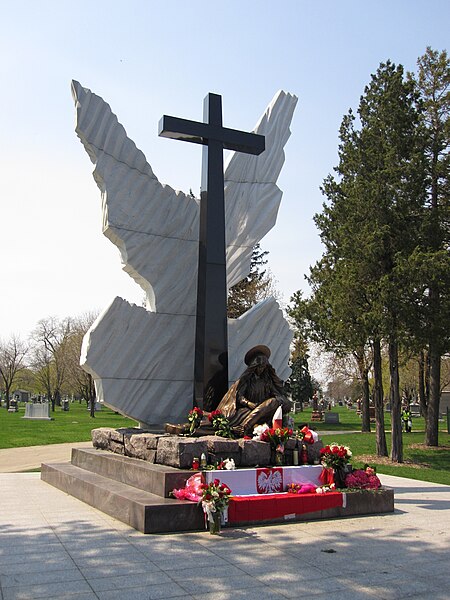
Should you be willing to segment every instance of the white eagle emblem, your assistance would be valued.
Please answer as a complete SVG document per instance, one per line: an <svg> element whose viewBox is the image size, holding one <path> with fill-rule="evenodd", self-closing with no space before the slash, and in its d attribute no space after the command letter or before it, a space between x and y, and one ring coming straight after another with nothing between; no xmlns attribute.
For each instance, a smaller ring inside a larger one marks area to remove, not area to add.
<svg viewBox="0 0 450 600"><path fill-rule="evenodd" d="M283 491L283 473L281 469L275 469L258 469L256 474L257 480L257 491L259 494L278 493Z"/></svg>

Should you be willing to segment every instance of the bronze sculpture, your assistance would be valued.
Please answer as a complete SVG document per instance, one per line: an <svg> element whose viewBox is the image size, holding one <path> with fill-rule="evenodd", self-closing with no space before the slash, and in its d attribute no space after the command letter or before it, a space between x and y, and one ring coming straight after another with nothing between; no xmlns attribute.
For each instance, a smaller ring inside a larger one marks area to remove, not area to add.
<svg viewBox="0 0 450 600"><path fill-rule="evenodd" d="M255 426L266 423L270 425L277 408L281 406L283 415L291 411L290 402L284 393L282 380L277 376L275 370L269 362L270 350L267 346L260 345L254 347L247 352L244 359L247 368L236 382L231 386L218 405L217 410L229 419L231 428L236 437L241 437L252 434ZM204 419L193 435L198 436L215 434L206 415ZM186 425L174 425L166 424L166 431L170 433L186 433L190 427Z"/></svg>

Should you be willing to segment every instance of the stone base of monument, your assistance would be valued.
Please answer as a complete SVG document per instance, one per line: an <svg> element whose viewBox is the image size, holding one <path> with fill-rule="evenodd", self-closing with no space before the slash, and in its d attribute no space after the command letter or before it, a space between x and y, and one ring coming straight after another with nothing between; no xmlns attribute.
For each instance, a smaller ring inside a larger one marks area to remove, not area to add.
<svg viewBox="0 0 450 600"><path fill-rule="evenodd" d="M155 433L135 428L98 428L91 431L94 447L130 457L143 459L149 462L166 465L183 469L190 469L194 458L200 459L201 455L205 454L208 464L214 464L228 458L234 460L236 466L240 468L271 464L271 452L270 445L264 442L242 439L236 440L228 439L214 435L207 435L200 437L179 436L166 433ZM320 453L323 444L320 440L314 443L306 445L309 464L319 463ZM296 440L290 439L285 444L285 464L293 464L293 450L298 446Z"/></svg>
<svg viewBox="0 0 450 600"><path fill-rule="evenodd" d="M42 464L41 479L144 533L156 533L200 530L204 528L204 518L202 510L196 503L169 498L170 491L184 487L193 470L155 463L110 451L94 449L73 449L71 463ZM315 494L298 495L282 493L256 494L236 496L229 505L230 525L237 525L320 519L390 512L394 511L394 497L391 488L375 491L353 491L345 493ZM314 465L301 467L261 468L248 468L235 471L206 471L206 477L237 477L256 482L263 472L266 482L273 479L272 473L281 471L286 483L296 470L299 481L315 480L320 467ZM172 443L181 442L184 438L175 438ZM179 452L173 460L180 462ZM237 491L241 484L233 483Z"/></svg>
<svg viewBox="0 0 450 600"><path fill-rule="evenodd" d="M195 503L168 498L169 492L175 488L184 487L186 481L194 472L153 464L143 460L122 456L106 451L91 449L73 449L71 463L61 463L41 464L41 479L46 482L144 533L160 533L198 530L204 527L203 510Z"/></svg>

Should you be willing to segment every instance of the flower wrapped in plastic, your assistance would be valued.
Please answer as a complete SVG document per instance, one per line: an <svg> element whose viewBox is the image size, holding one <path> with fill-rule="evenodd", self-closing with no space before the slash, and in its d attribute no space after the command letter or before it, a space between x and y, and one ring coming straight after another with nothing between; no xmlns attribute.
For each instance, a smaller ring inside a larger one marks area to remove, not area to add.
<svg viewBox="0 0 450 600"><path fill-rule="evenodd" d="M203 416L203 411L198 407L194 407L188 414L188 415L187 419L190 425L189 432L191 434L198 428L202 420Z"/></svg>
<svg viewBox="0 0 450 600"><path fill-rule="evenodd" d="M314 493L316 492L316 488L317 486L311 483L290 483L287 487L287 491L288 493L297 494Z"/></svg>
<svg viewBox="0 0 450 600"><path fill-rule="evenodd" d="M205 521L210 524L210 533L217 533L217 531L211 529L211 525L214 525L218 528L220 528L220 517L225 510L227 510L231 494L230 488L225 484L221 483L219 479L216 479L208 484L204 483L201 487L202 494L201 501L202 506L205 516Z"/></svg>
<svg viewBox="0 0 450 600"><path fill-rule="evenodd" d="M199 502L202 498L202 496L204 481L203 475L200 473L196 473L189 478L186 482L185 487L180 489L175 489L170 493L176 498L182 500L189 500L195 502Z"/></svg>

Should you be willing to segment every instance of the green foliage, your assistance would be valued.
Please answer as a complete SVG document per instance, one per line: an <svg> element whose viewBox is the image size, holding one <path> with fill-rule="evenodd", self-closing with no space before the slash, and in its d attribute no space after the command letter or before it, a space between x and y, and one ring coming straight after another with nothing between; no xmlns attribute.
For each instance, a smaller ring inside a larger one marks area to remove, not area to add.
<svg viewBox="0 0 450 600"><path fill-rule="evenodd" d="M310 271L311 298L305 301L297 294L293 296L290 314L296 325L329 350L341 356L352 354L357 362L362 382L367 376L367 351L371 346L376 350L375 375L375 405L381 407L382 387L379 346L382 340L388 349L391 402L394 408L393 451L401 458L401 437L399 433L399 413L400 399L398 377L399 349L402 345L419 353L427 347L430 358L430 384L433 410L429 414L429 430L434 428L435 436L427 434L427 443L437 443L437 408L439 400L440 356L450 348L450 207L449 203L450 141L450 65L446 52L439 53L428 48L426 54L420 58L418 75L404 75L403 67L390 62L382 63L365 88L356 115L351 111L344 117L340 129L339 164L323 183L322 190L327 199L322 212L314 217L326 252ZM380 436L384 435L382 423L376 422Z"/></svg>
<svg viewBox="0 0 450 600"><path fill-rule="evenodd" d="M334 442L349 446L353 454L352 461L353 468L362 468L368 457L373 457L368 461L376 466L377 472L402 477L450 485L450 439L446 431L446 425L443 421L439 423L443 445L437 448L428 448L422 444L425 430L425 419L413 417L413 433L403 434L403 463L393 463L387 459L382 460L376 457L376 437L374 433L363 433L359 432L361 420L354 410L350 410L345 407L334 407L332 412L338 412L340 417L340 424L326 424L322 422L311 422L311 409L307 409L295 415L294 419L296 426L302 423L309 423L311 428L319 432L325 432L319 436L325 445ZM390 414L385 413L386 427L390 427ZM387 438L388 446L392 445L389 432Z"/></svg>
<svg viewBox="0 0 450 600"><path fill-rule="evenodd" d="M249 275L231 288L229 292L227 309L228 317L233 318L237 318L255 305L259 300L265 289L269 286L270 282L266 277L266 271L261 269L263 265L267 264L267 251L262 251L259 244L255 244L252 254L250 271Z"/></svg>
<svg viewBox="0 0 450 600"><path fill-rule="evenodd" d="M292 372L286 383L286 387L291 396L293 401L305 403L309 401L313 394L313 386L308 364L307 356L301 356L299 355L292 360L291 365Z"/></svg>

